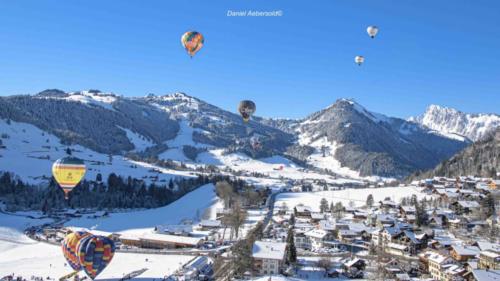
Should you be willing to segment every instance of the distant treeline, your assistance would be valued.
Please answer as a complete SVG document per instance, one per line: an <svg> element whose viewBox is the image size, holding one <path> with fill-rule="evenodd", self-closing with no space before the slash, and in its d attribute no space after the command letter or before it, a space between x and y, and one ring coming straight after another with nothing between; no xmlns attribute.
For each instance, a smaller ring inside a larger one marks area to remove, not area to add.
<svg viewBox="0 0 500 281"><path fill-rule="evenodd" d="M47 186L42 187L28 184L9 173L0 173L0 199L6 203L7 210L11 211L20 210L40 210L46 213L55 210L66 208L89 208L101 210L113 209L152 208L164 206L176 200L191 191L205 184L226 181L239 188L245 184L240 181L232 179L226 176L216 175L200 175L194 178L178 178L172 179L165 185L146 184L141 180L129 177L123 178L111 172L106 182L102 182L102 178L99 174L95 181L83 181L73 189L69 196L68 200L65 200L63 192L52 179Z"/></svg>

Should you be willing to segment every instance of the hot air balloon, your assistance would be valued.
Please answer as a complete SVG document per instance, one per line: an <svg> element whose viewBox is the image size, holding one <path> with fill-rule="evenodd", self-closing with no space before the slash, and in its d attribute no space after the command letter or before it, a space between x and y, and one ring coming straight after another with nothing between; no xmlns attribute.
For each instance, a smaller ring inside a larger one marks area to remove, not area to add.
<svg viewBox="0 0 500 281"><path fill-rule="evenodd" d="M252 136L254 137L250 138L250 143L253 149L256 150L260 150L262 146L261 141L259 136Z"/></svg>
<svg viewBox="0 0 500 281"><path fill-rule="evenodd" d="M379 30L377 26L368 26L367 28L367 32L368 34L371 38L375 38L376 34L377 36L378 30Z"/></svg>
<svg viewBox="0 0 500 281"><path fill-rule="evenodd" d="M238 110L242 117L244 121L244 122L248 122L250 118L254 113L256 110L256 106L254 102L249 100L242 100L239 105Z"/></svg>
<svg viewBox="0 0 500 281"><path fill-rule="evenodd" d="M52 167L52 172L55 179L64 191L66 200L68 198L68 194L81 180L84 177L86 169L84 162L80 159L70 156L65 157L55 161Z"/></svg>
<svg viewBox="0 0 500 281"><path fill-rule="evenodd" d="M66 259L71 267L76 271L77 271L81 270L81 266L79 260L77 256L77 247L78 243L81 239L91 235L90 233L83 231L76 231L78 232L73 232L67 235L63 241L62 244L62 248L63 254Z"/></svg>
<svg viewBox="0 0 500 281"><path fill-rule="evenodd" d="M184 33L181 38L181 42L183 46L191 58L201 49L204 43L204 38L202 34L196 31L189 31L185 33Z"/></svg>
<svg viewBox="0 0 500 281"><path fill-rule="evenodd" d="M93 235L82 238L77 245L77 251L78 259L80 263L82 268L85 272L92 280L96 278L96 276L102 272L111 261L114 255L115 250L115 246L113 241L109 238L104 236L98 236Z"/></svg>
<svg viewBox="0 0 500 281"><path fill-rule="evenodd" d="M356 56L355 59L355 63L358 63L356 64L361 65L363 62L364 64L364 57L362 56Z"/></svg>

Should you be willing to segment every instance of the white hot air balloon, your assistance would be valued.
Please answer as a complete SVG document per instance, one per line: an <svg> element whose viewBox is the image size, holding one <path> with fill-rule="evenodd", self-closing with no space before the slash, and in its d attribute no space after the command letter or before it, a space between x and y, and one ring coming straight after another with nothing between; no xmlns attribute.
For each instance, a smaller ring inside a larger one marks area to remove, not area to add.
<svg viewBox="0 0 500 281"><path fill-rule="evenodd" d="M364 61L364 57L362 56L356 56L354 60L356 61L354 62L360 66Z"/></svg>
<svg viewBox="0 0 500 281"><path fill-rule="evenodd" d="M377 34L379 30L377 26L369 26L367 27L367 31L368 35L372 38L376 38L375 37Z"/></svg>

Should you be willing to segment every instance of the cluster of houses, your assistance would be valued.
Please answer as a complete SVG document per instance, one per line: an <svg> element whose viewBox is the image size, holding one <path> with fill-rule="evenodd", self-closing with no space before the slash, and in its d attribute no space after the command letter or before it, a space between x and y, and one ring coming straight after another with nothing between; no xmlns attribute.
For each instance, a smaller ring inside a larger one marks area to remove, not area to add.
<svg viewBox="0 0 500 281"><path fill-rule="evenodd" d="M293 231L294 244L298 256L327 256L331 259L341 259L342 265L332 272L328 271L328 275L342 274L348 277L360 276L349 274L349 262L356 258L364 263L377 257L377 271L382 271L386 279L397 280L411 280L411 278L426 276L431 280L500 280L500 223L498 223L498 211L486 220L478 220L474 215L482 211L481 202L491 193L495 199L500 193L500 181L496 180L463 177L459 178L435 178L412 183L411 187L400 187L417 189L438 204L428 204L424 207L425 223L417 223L418 215L417 208L409 203L394 202L388 199L378 202L371 208L365 207L344 207L341 217L329 211L316 213L310 206L298 205L291 209L277 206L264 240L255 242L253 252L255 267L260 274L289 273L286 265L287 235L290 227ZM489 228L489 232L478 231Z"/></svg>

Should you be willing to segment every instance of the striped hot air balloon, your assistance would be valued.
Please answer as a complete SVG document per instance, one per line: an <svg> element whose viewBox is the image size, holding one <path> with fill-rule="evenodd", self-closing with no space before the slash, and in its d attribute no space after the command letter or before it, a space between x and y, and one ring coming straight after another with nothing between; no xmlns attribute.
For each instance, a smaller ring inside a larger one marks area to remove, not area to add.
<svg viewBox="0 0 500 281"><path fill-rule="evenodd" d="M82 268L85 272L92 280L96 278L96 276L102 272L111 261L114 255L115 250L115 246L113 241L109 238L104 236L96 236L92 235L84 238L80 240L77 246L77 252L78 258Z"/></svg>
<svg viewBox="0 0 500 281"><path fill-rule="evenodd" d="M76 271L81 270L81 266L77 254L77 246L79 241L84 238L91 235L90 233L83 231L72 232L72 233L68 234L62 242L62 248L63 254L66 259L71 267Z"/></svg>
<svg viewBox="0 0 500 281"><path fill-rule="evenodd" d="M82 160L75 157L69 156L56 160L52 167L52 172L55 179L60 186L63 190L65 194L65 198L68 198L68 194L81 180L84 176L86 171L86 166Z"/></svg>
<svg viewBox="0 0 500 281"><path fill-rule="evenodd" d="M203 46L204 42L204 38L202 34L196 31L189 31L185 33L184 33L181 38L181 42L183 46L187 52L191 57L192 58Z"/></svg>

